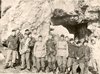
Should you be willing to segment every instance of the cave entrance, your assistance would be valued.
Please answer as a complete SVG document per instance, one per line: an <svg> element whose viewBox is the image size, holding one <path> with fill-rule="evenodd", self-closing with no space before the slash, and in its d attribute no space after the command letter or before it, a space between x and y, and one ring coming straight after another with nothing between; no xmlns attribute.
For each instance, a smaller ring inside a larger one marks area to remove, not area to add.
<svg viewBox="0 0 100 74"><path fill-rule="evenodd" d="M68 14L61 9L55 9L53 13L53 17L52 15L51 20L54 26L62 25L63 26L70 32L68 33L74 34L75 39L77 37L79 39L85 38L91 34L92 33L88 28L87 30L88 22L87 20L81 20L83 21L79 23L78 20L79 20L79 16L76 14Z"/></svg>

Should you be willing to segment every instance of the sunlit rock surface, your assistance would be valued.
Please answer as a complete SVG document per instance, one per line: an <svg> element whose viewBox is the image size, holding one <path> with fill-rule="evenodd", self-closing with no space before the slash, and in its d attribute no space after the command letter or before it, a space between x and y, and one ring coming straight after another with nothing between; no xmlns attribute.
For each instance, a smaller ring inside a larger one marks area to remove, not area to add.
<svg viewBox="0 0 100 74"><path fill-rule="evenodd" d="M6 12L0 21L0 26L1 30L0 28L1 31L0 32L2 32L1 37L2 35L3 39L8 37L9 36L12 29L17 28L21 28L22 33L26 28L35 28L37 29L39 33L45 34L44 36L48 34L50 22L50 18L52 15L52 11L57 8L59 8L65 10L65 11L71 13L69 12L73 12L75 7L74 8L75 3L74 5L74 0L18 0L20 1L16 0L16 2L13 0L11 0L11 3L8 3L9 2L8 0L6 1L5 2L3 1L4 4L2 5L5 5L7 1L7 4L9 5L3 6L2 10L3 8L3 11L6 7L7 9L7 6L11 6L11 8L6 11ZM70 7L72 7L71 9L70 11Z"/></svg>
<svg viewBox="0 0 100 74"><path fill-rule="evenodd" d="M2 39L6 39L10 34L12 29L17 28L21 28L21 32L23 33L25 29L30 28L37 29L37 30L39 34L43 34L44 36L48 35L49 27L50 23L50 19L52 15L53 10L57 8L62 9L66 12L70 14L73 14L75 9L77 6L78 0L2 0L2 15L3 15L0 21L0 29L1 37ZM85 4L86 2L88 6L89 4L89 8L91 6L98 6L100 4L100 0L85 0ZM86 14L88 15L88 10Z"/></svg>

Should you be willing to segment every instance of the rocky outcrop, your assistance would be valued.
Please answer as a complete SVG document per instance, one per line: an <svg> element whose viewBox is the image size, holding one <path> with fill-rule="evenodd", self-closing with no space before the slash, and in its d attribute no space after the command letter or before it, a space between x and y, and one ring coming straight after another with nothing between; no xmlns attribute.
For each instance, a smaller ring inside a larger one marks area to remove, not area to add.
<svg viewBox="0 0 100 74"><path fill-rule="evenodd" d="M50 22L50 19L52 15L52 11L53 13L54 9L59 8L64 10L69 13L74 11L74 3L73 1L75 0L18 0L20 1L16 0L18 2L13 3L13 5L8 5L8 7L11 6L11 8L6 11L6 12L0 21L0 27L1 37L6 38L10 35L11 30L15 28L21 28L22 33L26 28L30 28L37 29L39 33L42 33L46 35L48 34ZM72 8L70 11L69 8L72 7Z"/></svg>
<svg viewBox="0 0 100 74"><path fill-rule="evenodd" d="M37 30L39 34L44 34L42 35L47 36L48 32L49 32L49 28L51 20L51 18L52 14L55 9L61 9L68 14L74 15L72 14L76 13L74 11L77 7L78 0L2 0L2 15L3 15L1 19L0 20L0 28L1 38L3 39L7 38L10 34L11 30L15 28L20 28L22 33L24 32L24 30L28 28L37 29ZM86 0L85 0L88 6L88 4L91 5L88 2L90 1Z"/></svg>

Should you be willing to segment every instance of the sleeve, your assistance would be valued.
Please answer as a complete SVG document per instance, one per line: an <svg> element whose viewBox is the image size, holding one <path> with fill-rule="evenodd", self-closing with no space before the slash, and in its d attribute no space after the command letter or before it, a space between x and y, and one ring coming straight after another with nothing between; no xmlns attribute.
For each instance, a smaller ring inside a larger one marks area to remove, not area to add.
<svg viewBox="0 0 100 74"><path fill-rule="evenodd" d="M85 53L85 60L88 61L89 61L90 57L90 54L91 52L89 47L87 47Z"/></svg>
<svg viewBox="0 0 100 74"><path fill-rule="evenodd" d="M11 36L9 36L7 40L4 41L3 46L8 47L8 45L11 39Z"/></svg>
<svg viewBox="0 0 100 74"><path fill-rule="evenodd" d="M35 46L34 45L36 41L34 38L32 38L29 43L29 47Z"/></svg>
<svg viewBox="0 0 100 74"><path fill-rule="evenodd" d="M68 48L68 43L66 41L66 47L67 57L69 55Z"/></svg>
<svg viewBox="0 0 100 74"><path fill-rule="evenodd" d="M48 48L48 39L46 42L46 51Z"/></svg>
<svg viewBox="0 0 100 74"><path fill-rule="evenodd" d="M23 34L20 34L19 39L20 40L24 38Z"/></svg>
<svg viewBox="0 0 100 74"><path fill-rule="evenodd" d="M79 53L82 55L79 56L81 60L83 58L85 57L85 49L84 51L85 47L82 47Z"/></svg>
<svg viewBox="0 0 100 74"><path fill-rule="evenodd" d="M56 48L57 51L58 49L58 41L55 46Z"/></svg>
<svg viewBox="0 0 100 74"><path fill-rule="evenodd" d="M37 41L34 46L34 53L35 53L37 46Z"/></svg>

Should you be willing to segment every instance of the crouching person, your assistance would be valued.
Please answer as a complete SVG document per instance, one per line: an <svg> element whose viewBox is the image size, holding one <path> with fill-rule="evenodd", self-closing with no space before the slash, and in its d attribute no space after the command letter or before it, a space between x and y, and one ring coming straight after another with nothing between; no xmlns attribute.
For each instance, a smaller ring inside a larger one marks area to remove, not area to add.
<svg viewBox="0 0 100 74"><path fill-rule="evenodd" d="M53 35L49 35L49 38L46 43L46 50L47 54L48 66L48 72L54 71L52 72L55 73L56 71L56 50L55 45L56 45L52 36Z"/></svg>
<svg viewBox="0 0 100 74"><path fill-rule="evenodd" d="M6 41L7 46L8 48L7 47L7 52L6 63L4 68L7 69L9 67L13 67L11 68L16 67L14 65L17 57L17 53L18 43L18 37L16 37L16 30L12 30L12 34L10 35Z"/></svg>
<svg viewBox="0 0 100 74"><path fill-rule="evenodd" d="M66 71L67 64L68 50L68 45L66 41L64 39L64 35L62 35L61 34L60 39L57 43L57 61L59 72L60 74L63 73L64 74Z"/></svg>
<svg viewBox="0 0 100 74"><path fill-rule="evenodd" d="M43 73L44 71L45 73L45 61L46 51L45 47L46 48L45 44L43 42L41 34L38 38L38 40L35 44L34 49L34 55L36 58L36 64L37 72L40 72L41 69Z"/></svg>
<svg viewBox="0 0 100 74"><path fill-rule="evenodd" d="M31 71L30 70L30 52L29 43L31 39L30 40L29 35L30 34L26 33L25 32L24 37L21 41L20 51L21 57L21 70L24 70L27 66L27 70Z"/></svg>

